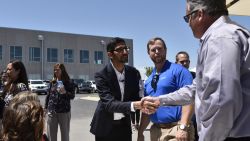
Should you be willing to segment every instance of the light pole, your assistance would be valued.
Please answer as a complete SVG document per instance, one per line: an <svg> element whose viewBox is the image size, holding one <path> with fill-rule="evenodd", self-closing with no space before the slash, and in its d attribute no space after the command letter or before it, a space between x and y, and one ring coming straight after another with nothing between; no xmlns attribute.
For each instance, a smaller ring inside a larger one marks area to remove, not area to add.
<svg viewBox="0 0 250 141"><path fill-rule="evenodd" d="M41 41L41 78L43 81L44 76L43 78L44 74L44 39L43 35L38 35L38 40Z"/></svg>
<svg viewBox="0 0 250 141"><path fill-rule="evenodd" d="M103 49L103 65L105 65L105 56L104 55L106 43L104 40L101 40L100 43Z"/></svg>

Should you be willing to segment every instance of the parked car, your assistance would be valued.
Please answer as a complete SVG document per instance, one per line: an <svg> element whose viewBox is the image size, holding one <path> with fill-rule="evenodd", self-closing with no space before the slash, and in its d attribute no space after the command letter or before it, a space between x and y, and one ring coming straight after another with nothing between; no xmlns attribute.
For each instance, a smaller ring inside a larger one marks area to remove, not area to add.
<svg viewBox="0 0 250 141"><path fill-rule="evenodd" d="M81 83L79 87L78 85L79 90L79 94L81 92L85 92L92 93L93 91L93 87L92 89L91 84L92 83L88 82L85 81Z"/></svg>
<svg viewBox="0 0 250 141"><path fill-rule="evenodd" d="M97 92L97 90L95 82L96 81L90 80L88 81L86 81L90 83L93 90L93 92Z"/></svg>
<svg viewBox="0 0 250 141"><path fill-rule="evenodd" d="M93 92L93 88L91 87L91 83L89 82L84 81L84 79L71 79L71 80L74 84L75 89L75 93L86 92L90 93Z"/></svg>
<svg viewBox="0 0 250 141"><path fill-rule="evenodd" d="M39 94L47 94L48 90L48 86L42 81L44 80L28 80L29 89L33 92Z"/></svg>
<svg viewBox="0 0 250 141"><path fill-rule="evenodd" d="M45 85L49 87L50 83L50 80L44 80L42 81L46 84Z"/></svg>

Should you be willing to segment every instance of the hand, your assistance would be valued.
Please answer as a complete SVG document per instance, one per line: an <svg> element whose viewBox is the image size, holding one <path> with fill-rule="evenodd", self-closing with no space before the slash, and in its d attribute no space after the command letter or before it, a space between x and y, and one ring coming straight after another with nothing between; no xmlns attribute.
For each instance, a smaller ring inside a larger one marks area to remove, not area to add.
<svg viewBox="0 0 250 141"><path fill-rule="evenodd" d="M63 86L59 88L58 91L60 94L66 94L66 91L64 86Z"/></svg>
<svg viewBox="0 0 250 141"><path fill-rule="evenodd" d="M188 131L184 130L178 129L176 135L176 137L177 141L188 141Z"/></svg>
<svg viewBox="0 0 250 141"><path fill-rule="evenodd" d="M141 101L134 101L133 103L134 109L142 109L142 105Z"/></svg>
<svg viewBox="0 0 250 141"><path fill-rule="evenodd" d="M141 99L142 108L142 112L147 114L151 114L155 113L157 109L160 105L160 101L158 97L145 97Z"/></svg>

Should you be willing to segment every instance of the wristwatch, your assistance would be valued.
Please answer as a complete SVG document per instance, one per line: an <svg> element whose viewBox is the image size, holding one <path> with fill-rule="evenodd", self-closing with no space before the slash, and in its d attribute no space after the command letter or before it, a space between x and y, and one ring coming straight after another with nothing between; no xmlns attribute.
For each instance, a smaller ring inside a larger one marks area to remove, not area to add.
<svg viewBox="0 0 250 141"><path fill-rule="evenodd" d="M179 124L179 129L187 131L189 127L189 125Z"/></svg>

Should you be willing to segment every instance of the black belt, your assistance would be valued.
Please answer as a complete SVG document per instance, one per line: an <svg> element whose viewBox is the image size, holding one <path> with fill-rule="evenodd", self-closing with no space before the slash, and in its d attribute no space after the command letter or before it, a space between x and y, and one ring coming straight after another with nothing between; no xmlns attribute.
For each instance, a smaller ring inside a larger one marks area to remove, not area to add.
<svg viewBox="0 0 250 141"><path fill-rule="evenodd" d="M240 137L236 138L232 137L229 137L224 140L226 141L250 141L250 137Z"/></svg>

